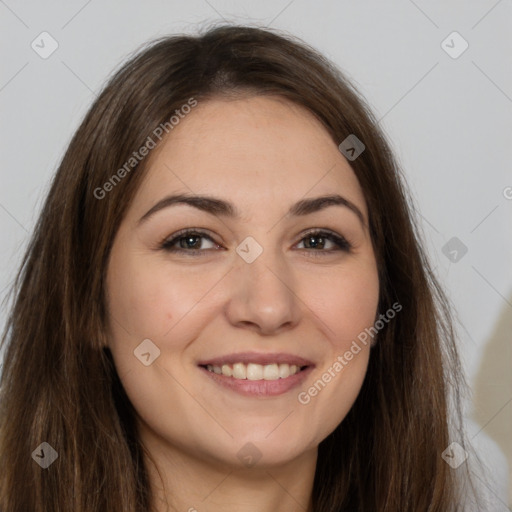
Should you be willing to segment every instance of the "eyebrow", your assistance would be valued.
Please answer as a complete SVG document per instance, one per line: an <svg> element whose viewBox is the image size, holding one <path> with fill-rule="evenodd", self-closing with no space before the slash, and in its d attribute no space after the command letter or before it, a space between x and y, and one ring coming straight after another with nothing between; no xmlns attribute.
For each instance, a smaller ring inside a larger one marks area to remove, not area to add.
<svg viewBox="0 0 512 512"><path fill-rule="evenodd" d="M159 201L139 219L138 224L143 223L160 210L176 205L185 204L206 212L213 215L237 219L241 217L239 210L232 203L216 197L197 195L178 194L168 196ZM366 227L365 217L359 208L352 202L337 194L299 200L288 209L287 215L296 216L302 216L317 212L331 206L339 206L346 207L356 215L363 226Z"/></svg>

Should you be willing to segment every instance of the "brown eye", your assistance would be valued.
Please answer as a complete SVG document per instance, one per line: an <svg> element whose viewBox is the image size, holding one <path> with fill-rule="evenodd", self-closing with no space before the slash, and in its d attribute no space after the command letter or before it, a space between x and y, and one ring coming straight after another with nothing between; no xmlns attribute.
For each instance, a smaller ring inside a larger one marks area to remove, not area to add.
<svg viewBox="0 0 512 512"><path fill-rule="evenodd" d="M351 247L350 243L344 238L331 232L321 231L314 231L306 234L299 243L299 244L304 242L304 246L299 249L304 249L321 252L329 252L341 250L345 251L349 251Z"/></svg>
<svg viewBox="0 0 512 512"><path fill-rule="evenodd" d="M176 234L171 238L166 240L162 243L161 248L169 252L199 252L220 247L219 245L215 243L211 237L202 232L194 230L190 230L188 231L182 231Z"/></svg>

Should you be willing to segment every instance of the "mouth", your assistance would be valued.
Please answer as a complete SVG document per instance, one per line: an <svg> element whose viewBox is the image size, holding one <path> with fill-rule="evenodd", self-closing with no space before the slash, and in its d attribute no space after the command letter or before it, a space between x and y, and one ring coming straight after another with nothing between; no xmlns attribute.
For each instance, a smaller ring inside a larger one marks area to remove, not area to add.
<svg viewBox="0 0 512 512"><path fill-rule="evenodd" d="M311 361L288 354L265 354L245 353L212 359L207 361L199 362L198 367L216 383L231 391L247 396L269 397L282 394L299 385L313 369L315 365Z"/></svg>

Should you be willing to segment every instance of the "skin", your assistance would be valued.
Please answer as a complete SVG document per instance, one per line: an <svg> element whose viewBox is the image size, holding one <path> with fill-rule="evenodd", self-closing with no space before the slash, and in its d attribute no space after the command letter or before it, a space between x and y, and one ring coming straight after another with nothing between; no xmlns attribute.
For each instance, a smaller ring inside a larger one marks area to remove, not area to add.
<svg viewBox="0 0 512 512"><path fill-rule="evenodd" d="M376 261L368 229L368 214L365 199L354 172L321 123L306 110L283 99L269 96L234 99L215 99L199 104L152 154L147 173L117 233L110 256L107 273L107 302L109 310L109 346L126 393L137 411L140 437L148 452L148 466L156 511L311 511L311 496L318 446L343 420L357 397L366 373L370 351L369 343L306 405L299 403L298 394L312 386L347 351L360 332L373 325L377 312L379 286ZM316 365L304 384L276 397L246 397L218 385L196 365L202 360L236 352L288 352L309 359ZM216 215L182 204L165 207L139 223L140 218L165 196L176 193L210 195L232 202L242 215L239 219ZM286 216L289 206L302 199L339 193L362 211L363 223L351 209L336 204L304 216ZM213 239L199 238L185 255L162 250L161 243L183 228L202 228ZM316 246L303 232L312 228L330 229L353 244L349 252L338 249L332 240ZM234 250L247 236L252 236L264 250L250 265ZM150 339L160 349L160 356L145 367L133 353L144 339ZM255 466L247 467L237 454L247 442L255 445L261 456ZM189 255L194 247L205 249L201 255Z"/></svg>

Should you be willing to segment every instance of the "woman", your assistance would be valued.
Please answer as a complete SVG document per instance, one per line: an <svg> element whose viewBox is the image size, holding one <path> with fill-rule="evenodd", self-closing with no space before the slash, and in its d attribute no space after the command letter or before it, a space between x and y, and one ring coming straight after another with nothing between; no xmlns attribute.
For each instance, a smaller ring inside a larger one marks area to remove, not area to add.
<svg viewBox="0 0 512 512"><path fill-rule="evenodd" d="M471 488L458 397L463 384L447 303L423 253L396 162L368 107L339 70L308 46L268 30L228 26L210 30L200 37L176 36L158 40L121 67L92 106L70 144L54 180L17 280L15 302L3 342L7 344L2 385L0 428L0 463L5 470L0 486L0 507L10 511L236 511L464 511Z"/></svg>

